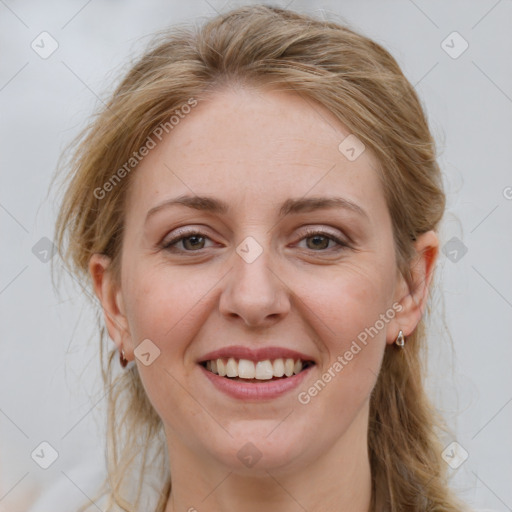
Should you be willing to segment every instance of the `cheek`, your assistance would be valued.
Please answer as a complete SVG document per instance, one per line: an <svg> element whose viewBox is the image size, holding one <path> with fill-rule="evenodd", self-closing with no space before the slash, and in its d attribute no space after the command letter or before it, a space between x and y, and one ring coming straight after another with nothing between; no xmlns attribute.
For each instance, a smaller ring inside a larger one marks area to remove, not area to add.
<svg viewBox="0 0 512 512"><path fill-rule="evenodd" d="M353 270L342 273L324 283L323 291L308 294L306 305L315 315L309 315L309 323L313 325L319 340L319 346L325 353L317 372L316 379L297 390L297 408L304 418L316 417L325 419L325 443L328 447L338 439L341 433L347 430L358 415L363 413L363 408L367 402L376 383L386 345L385 340L386 327L374 332L375 325L381 314L386 312L388 307L388 294L383 293L382 285L371 272L358 271ZM313 435L312 429L316 427L305 422L303 429Z"/></svg>
<svg viewBox="0 0 512 512"><path fill-rule="evenodd" d="M134 347L143 340L147 338L157 345L163 357L172 352L172 365L176 366L176 355L183 353L205 321L206 309L203 304L214 291L222 276L212 272L203 272L169 266L163 264L151 265L141 265L131 267L130 276L123 285L126 307L132 341Z"/></svg>
<svg viewBox="0 0 512 512"><path fill-rule="evenodd" d="M391 302L394 288L393 280L394 270L392 265L387 265L382 261L371 261L369 257L367 263L362 260L355 264L342 265L331 273L303 276L297 280L297 288L304 303L319 318L316 323L324 334L321 337L330 349L338 351L345 348L346 343L356 339L359 334L374 325L379 319L381 314L385 314L392 306ZM380 330L385 336L385 331L379 323Z"/></svg>
<svg viewBox="0 0 512 512"><path fill-rule="evenodd" d="M159 353L155 360L147 366L136 360L140 377L148 398L161 418L166 418L172 410L173 427L184 432L188 432L190 419L202 413L184 390L183 386L194 366L187 363L187 349L196 337L206 319L207 312L203 300L208 300L208 291L214 292L215 285L220 279L211 273L195 272L163 265L145 266L131 267L123 289L126 299L126 312L129 323L131 341L134 349L144 340L149 339L158 348Z"/></svg>
<svg viewBox="0 0 512 512"><path fill-rule="evenodd" d="M386 335L387 327L395 312L392 307L394 266L392 256L388 258L360 258L356 264L342 265L327 277L321 278L316 275L312 275L306 279L302 278L300 293L305 305L304 312L308 311L308 322L315 331L319 348L323 353L319 373L321 380L315 389L301 389L306 393L305 400L324 402L314 398L321 393L341 415L348 410L354 411L369 395L375 384L386 345Z"/></svg>

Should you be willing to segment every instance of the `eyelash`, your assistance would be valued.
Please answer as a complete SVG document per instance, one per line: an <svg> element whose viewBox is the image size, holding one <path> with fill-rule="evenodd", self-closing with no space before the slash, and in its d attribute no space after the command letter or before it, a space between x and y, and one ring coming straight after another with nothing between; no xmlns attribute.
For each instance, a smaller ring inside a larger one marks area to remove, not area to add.
<svg viewBox="0 0 512 512"><path fill-rule="evenodd" d="M171 252L188 252L192 253L201 251L205 248L196 250L177 249L172 246L185 239L197 236L207 239L210 238L204 234L198 231L190 231L188 232L181 232L173 238L162 244L161 248ZM323 230L307 229L300 241L319 235L335 242L340 246L336 248L324 249L317 251L313 250L310 251L317 252L339 251L350 247L347 243L339 238L328 232Z"/></svg>

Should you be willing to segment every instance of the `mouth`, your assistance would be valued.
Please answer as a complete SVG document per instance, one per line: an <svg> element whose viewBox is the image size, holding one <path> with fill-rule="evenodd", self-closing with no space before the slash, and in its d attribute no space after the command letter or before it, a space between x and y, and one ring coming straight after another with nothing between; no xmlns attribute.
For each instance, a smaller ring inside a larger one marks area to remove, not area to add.
<svg viewBox="0 0 512 512"><path fill-rule="evenodd" d="M207 371L230 380L247 383L259 383L266 381L286 380L305 371L310 367L315 365L315 361L290 358L283 358L269 359L254 361L247 359L231 357L227 358L222 358L209 359L199 363Z"/></svg>

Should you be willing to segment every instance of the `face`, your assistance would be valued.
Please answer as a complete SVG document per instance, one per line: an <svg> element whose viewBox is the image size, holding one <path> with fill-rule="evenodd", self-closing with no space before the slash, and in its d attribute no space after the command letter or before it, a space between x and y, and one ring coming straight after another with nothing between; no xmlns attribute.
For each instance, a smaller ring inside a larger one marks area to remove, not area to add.
<svg viewBox="0 0 512 512"><path fill-rule="evenodd" d="M110 335L123 345L128 358L133 360L135 348L145 347L145 360L135 359L149 399L164 422L172 459L182 456L197 457L205 466L222 464L237 472L250 471L247 455L260 458L255 469L290 469L309 466L343 445L348 450L366 438L369 396L376 382L385 347L397 337L400 304L404 291L396 267L391 221L377 172L378 163L368 149L351 161L337 148L350 132L321 107L291 93L244 90L221 91L201 103L150 152L136 169L127 199L120 282L116 289L117 325L124 326ZM285 359L302 360L305 369L295 366L296 375L277 377L290 363ZM214 375L212 369L222 373L221 367L245 378Z"/></svg>

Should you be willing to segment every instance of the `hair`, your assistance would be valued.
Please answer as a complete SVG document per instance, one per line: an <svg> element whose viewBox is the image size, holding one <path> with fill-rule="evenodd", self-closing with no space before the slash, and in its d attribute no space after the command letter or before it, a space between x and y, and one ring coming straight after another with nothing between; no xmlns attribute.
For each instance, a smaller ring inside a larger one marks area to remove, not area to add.
<svg viewBox="0 0 512 512"><path fill-rule="evenodd" d="M146 143L156 127L167 124L175 111L231 85L289 91L326 108L373 152L379 163L379 174L392 222L397 268L412 288L411 264L415 254L414 241L420 233L438 229L446 205L435 145L420 100L393 57L379 44L341 24L269 6L255 5L220 14L199 27L178 27L157 36L141 58L130 69L101 111L72 145L73 153L66 163L65 189L56 225L56 242L66 266L89 287L88 262L95 252L111 258L110 270L118 280L122 246L125 199L137 163L130 160ZM378 379L371 395L368 442L372 479L372 511L379 493L390 512L427 511L450 512L462 510L462 505L449 489L438 432L448 430L426 395L424 379L425 319L421 320L402 351L387 345ZM108 512L115 506L126 512L139 510L139 500L157 456L162 457L156 487L160 497L156 510L163 512L171 491L171 470L168 466L162 421L149 401L135 367L116 372L117 351L106 349L107 336L104 327L100 327L100 352L102 375L108 400L107 421L107 477L100 492L109 497ZM135 499L128 498L124 488L138 491ZM129 479L139 477L137 486Z"/></svg>

